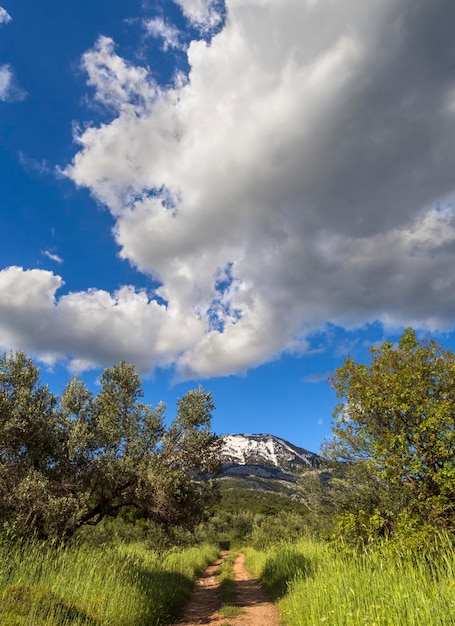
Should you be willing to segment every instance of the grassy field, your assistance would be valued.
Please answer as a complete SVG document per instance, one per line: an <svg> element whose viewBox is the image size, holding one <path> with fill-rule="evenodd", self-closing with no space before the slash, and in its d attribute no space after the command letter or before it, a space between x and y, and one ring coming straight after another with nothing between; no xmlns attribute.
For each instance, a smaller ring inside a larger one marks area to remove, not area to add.
<svg viewBox="0 0 455 626"><path fill-rule="evenodd" d="M218 552L214 546L201 546L178 551L169 551L163 554L147 549L144 544L122 544L97 548L86 546L65 548L49 548L34 541L22 546L4 541L0 545L0 623L4 626L117 626L151 626L168 623L176 618L191 593L195 577L203 571L208 563L216 559Z"/></svg>
<svg viewBox="0 0 455 626"><path fill-rule="evenodd" d="M455 550L449 543L440 546L438 556L429 558L424 554L390 548L366 554L358 554L338 551L328 545L308 540L303 540L294 545L282 544L263 553L247 548L247 565L256 576L260 576L263 584L278 601L278 607L285 622L289 626L411 626L455 626Z"/></svg>
<svg viewBox="0 0 455 626"><path fill-rule="evenodd" d="M144 543L120 543L97 547L88 545L52 548L36 542L21 545L5 540L0 545L0 625L8 626L156 626L174 621L190 595L195 578L219 555L216 547L207 545L161 552L148 549ZM296 543L282 543L264 551L246 548L247 566L276 600L284 621L289 626L451 626L455 626L455 551L451 543L442 541L431 555L386 544L384 548L361 554L309 539L302 539ZM225 586L224 605L231 606L232 563L226 560L220 578Z"/></svg>

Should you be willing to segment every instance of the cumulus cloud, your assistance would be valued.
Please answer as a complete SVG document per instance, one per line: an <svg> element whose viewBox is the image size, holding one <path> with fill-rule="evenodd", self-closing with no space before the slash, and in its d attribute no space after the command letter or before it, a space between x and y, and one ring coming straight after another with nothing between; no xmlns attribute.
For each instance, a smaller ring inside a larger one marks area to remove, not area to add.
<svg viewBox="0 0 455 626"><path fill-rule="evenodd" d="M0 271L0 346L4 349L11 348L22 349L45 358L50 363L60 360L69 360L70 366L86 368L117 361L121 358L134 362L143 370L148 371L155 367L169 365L192 344L194 338L203 334L203 326L200 321L189 317L184 319L175 308L158 303L143 291L138 291L130 286L124 286L113 294L95 289L85 292L71 293L58 297L58 291L63 285L63 278L49 271L36 269L28 270L13 266Z"/></svg>
<svg viewBox="0 0 455 626"><path fill-rule="evenodd" d="M108 206L116 220L115 234L122 257L160 282L159 303L131 290L114 296L98 292L65 296L54 306L61 316L95 310L116 319L141 311L151 326L138 347L140 354L156 351L153 363L176 363L182 376L211 376L238 372L275 357L285 350L306 350L308 335L329 322L351 329L376 320L390 326L413 325L430 329L451 329L455 318L455 225L453 163L455 136L452 20L455 16L453 1L395 0L227 0L225 26L208 42L195 40L188 46L189 79L166 90L157 87L146 68L132 66L116 54L113 41L102 37L83 58L95 99L116 110L115 120L78 133L79 150L65 172L77 185L87 187L98 200ZM188 18L201 24L219 14L217 5L207 0L178 0ZM125 303L135 303L131 314Z"/></svg>

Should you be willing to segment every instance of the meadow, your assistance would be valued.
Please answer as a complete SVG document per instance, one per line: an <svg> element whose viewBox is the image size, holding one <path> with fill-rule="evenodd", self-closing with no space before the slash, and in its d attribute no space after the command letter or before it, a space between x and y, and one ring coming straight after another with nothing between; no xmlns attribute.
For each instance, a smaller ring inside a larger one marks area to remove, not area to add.
<svg viewBox="0 0 455 626"><path fill-rule="evenodd" d="M4 537L0 545L0 623L4 626L154 626L174 622L190 596L195 580L218 555L218 550L214 545L202 544L192 547L154 550L144 541L127 542L119 541L97 546L89 543L60 547L33 541L19 543ZM281 542L263 550L246 547L247 566L276 602L286 626L447 626L455 625L455 550L450 541L441 538L431 551L419 550L389 542L370 551L359 551L306 537L294 542ZM232 586L232 565L228 558L220 577L223 604L229 606L235 602Z"/></svg>
<svg viewBox="0 0 455 626"><path fill-rule="evenodd" d="M182 549L173 549L162 552L151 550L143 543L121 543L95 547L91 545L54 547L35 541L23 543L12 542L4 538L0 545L0 623L5 626L157 626L174 620L189 597L196 577L202 573L208 563L216 559L218 552L214 546L204 545Z"/></svg>
<svg viewBox="0 0 455 626"><path fill-rule="evenodd" d="M329 544L309 539L302 539L294 544L281 543L264 551L246 548L247 566L254 575L260 577L263 585L277 602L282 617L287 626L412 626L455 626L455 549L451 543L442 539L437 551L430 554L385 543L384 548L362 553L351 550L341 550Z"/></svg>

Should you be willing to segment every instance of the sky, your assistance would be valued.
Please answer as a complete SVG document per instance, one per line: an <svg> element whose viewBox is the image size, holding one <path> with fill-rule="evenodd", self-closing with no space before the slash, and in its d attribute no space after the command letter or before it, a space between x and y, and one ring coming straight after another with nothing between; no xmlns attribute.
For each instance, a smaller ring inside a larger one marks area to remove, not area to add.
<svg viewBox="0 0 455 626"><path fill-rule="evenodd" d="M142 374L146 402L167 402L171 420L177 398L200 384L214 395L213 426L217 433L272 433L314 452L328 436L336 398L326 379L349 356L365 362L369 347L397 339L407 325L453 349L455 345L455 2L449 0L67 0L0 0L0 220L0 350L23 350L40 365L42 379L57 394L76 371L96 393L100 370L123 360L136 364Z"/></svg>

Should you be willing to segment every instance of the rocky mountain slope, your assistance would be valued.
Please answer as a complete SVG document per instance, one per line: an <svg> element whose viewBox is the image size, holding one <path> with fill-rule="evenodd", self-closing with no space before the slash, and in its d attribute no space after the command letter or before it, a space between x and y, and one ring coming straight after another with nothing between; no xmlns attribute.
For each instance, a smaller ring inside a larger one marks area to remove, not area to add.
<svg viewBox="0 0 455 626"><path fill-rule="evenodd" d="M310 452L274 435L266 434L233 434L223 437L223 477L240 477L253 476L265 479L276 479L288 482L295 482L297 474L304 469L310 469L320 467L322 459L317 454Z"/></svg>

